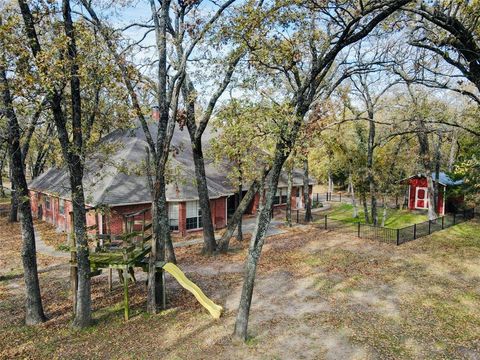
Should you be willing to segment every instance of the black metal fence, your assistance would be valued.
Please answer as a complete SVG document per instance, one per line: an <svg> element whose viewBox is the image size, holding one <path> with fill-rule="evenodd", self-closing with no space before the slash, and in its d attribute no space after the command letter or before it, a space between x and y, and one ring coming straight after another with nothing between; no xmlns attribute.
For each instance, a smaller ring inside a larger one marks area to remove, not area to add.
<svg viewBox="0 0 480 360"><path fill-rule="evenodd" d="M475 214L473 207L472 209L466 209L462 211L445 215L436 219L423 222L401 228L391 228L371 225L355 221L342 220L333 218L327 215L312 213L312 218L310 222L305 221L305 212L297 209L295 215L297 223L306 224L306 223L315 224L321 228L362 238L395 244L399 245L419 238L461 223L474 218Z"/></svg>
<svg viewBox="0 0 480 360"><path fill-rule="evenodd" d="M329 192L323 193L312 193L312 205L318 204L326 202L340 202L352 204L352 197L350 193L346 192L339 192L335 193ZM398 201L398 197L391 197L386 199L383 197L379 197L377 200L377 206L382 207L385 205L392 208L399 206ZM357 198L357 203L359 200Z"/></svg>
<svg viewBox="0 0 480 360"><path fill-rule="evenodd" d="M324 193L316 193L312 194L312 201L313 203L332 202L351 202L351 196L347 193L343 193L339 192L339 193L326 192Z"/></svg>

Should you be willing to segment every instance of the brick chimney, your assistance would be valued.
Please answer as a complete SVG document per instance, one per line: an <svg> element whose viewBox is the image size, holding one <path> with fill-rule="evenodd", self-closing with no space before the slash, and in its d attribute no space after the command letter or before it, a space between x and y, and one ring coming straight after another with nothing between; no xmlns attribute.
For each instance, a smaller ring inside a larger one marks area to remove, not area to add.
<svg viewBox="0 0 480 360"><path fill-rule="evenodd" d="M152 113L151 115L153 120L158 121L160 120L160 116L159 107L157 106L153 106L152 109Z"/></svg>

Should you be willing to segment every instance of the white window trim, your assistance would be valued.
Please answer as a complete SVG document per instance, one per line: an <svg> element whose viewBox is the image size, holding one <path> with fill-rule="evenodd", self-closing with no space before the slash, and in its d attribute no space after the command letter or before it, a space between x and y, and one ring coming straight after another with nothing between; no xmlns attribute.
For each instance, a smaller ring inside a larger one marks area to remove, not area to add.
<svg viewBox="0 0 480 360"><path fill-rule="evenodd" d="M418 209L428 209L429 205L429 200L428 187L416 187L415 198L415 208ZM419 200L418 195L419 190L424 190L425 192L425 198L421 200L425 201L424 202L424 207L421 207L417 206L418 200Z"/></svg>
<svg viewBox="0 0 480 360"><path fill-rule="evenodd" d="M197 227L195 228L186 229L187 233L189 231L195 231L201 229L203 229L203 226L202 227L198 227L198 222L199 224L198 218L200 217L199 215L199 211L201 211L198 199L193 201L188 201L185 203L186 213L185 220L186 222L189 217L188 214L188 203L194 202L195 203L196 203L197 208L197 212L196 216L197 220ZM203 213L201 216L203 217ZM186 224L185 222L185 226L186 228ZM203 220L203 218L201 219ZM203 221L202 222L203 225Z"/></svg>
<svg viewBox="0 0 480 360"><path fill-rule="evenodd" d="M169 226L170 224L170 220L176 220L177 222L177 230L170 230L173 231L178 232L180 229L180 203L178 202L169 202L168 205L168 212ZM175 214L175 212L172 213L171 211L173 207L176 207L177 209L176 214L176 218L172 218L171 215L171 214Z"/></svg>
<svg viewBox="0 0 480 360"><path fill-rule="evenodd" d="M65 211L65 200L60 198L57 200L59 201L58 206L58 212L59 216L65 217L66 216ZM60 211L61 206L60 205L60 201L63 201L63 215Z"/></svg>

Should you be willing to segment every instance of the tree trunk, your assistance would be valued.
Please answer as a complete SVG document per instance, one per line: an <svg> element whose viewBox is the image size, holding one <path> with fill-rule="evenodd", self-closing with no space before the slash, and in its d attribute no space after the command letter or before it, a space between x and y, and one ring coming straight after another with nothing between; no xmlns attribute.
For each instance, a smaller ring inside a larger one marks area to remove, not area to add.
<svg viewBox="0 0 480 360"><path fill-rule="evenodd" d="M242 221L243 216L240 216L239 220L238 218L237 233L237 241L243 241ZM237 207L239 206L242 200L243 187L242 184L242 178L241 174L239 178L238 193L238 203Z"/></svg>
<svg viewBox="0 0 480 360"><path fill-rule="evenodd" d="M13 100L10 91L6 73L6 70L3 65L4 59L0 59L0 86L2 94L2 100L8 122L8 136L9 150L11 161L12 183L16 190L17 198L22 200L19 205L21 213L22 249L22 260L24 272L24 279L26 292L25 309L25 321L27 325L32 325L40 323L46 320L43 309L39 284L37 267L34 228L27 182L25 176L22 156L20 144L20 131L18 121L13 106Z"/></svg>
<svg viewBox="0 0 480 360"><path fill-rule="evenodd" d="M363 205L364 211L364 215L366 224L370 224L370 221L368 207L365 192L361 192L361 200Z"/></svg>
<svg viewBox="0 0 480 360"><path fill-rule="evenodd" d="M375 227L378 223L377 200L376 195L377 190L376 188L376 184L373 172L373 159L375 144L375 131L376 133L374 118L373 107L369 101L368 105L369 127L369 133L367 151L367 180L369 184L370 193L371 201L371 215L372 223Z"/></svg>
<svg viewBox="0 0 480 360"><path fill-rule="evenodd" d="M0 159L0 196L1 198L5 198L6 196L3 183L3 172L6 158L8 150L8 149L9 148L5 149L4 153Z"/></svg>
<svg viewBox="0 0 480 360"><path fill-rule="evenodd" d="M434 186L432 178L432 164L430 156L430 150L429 143L426 126L422 119L418 119L418 125L419 131L417 131L417 136L419 143L419 153L425 172L425 176L427 177L428 189L428 199L429 197L428 212L429 220L435 220L437 217L434 198L435 194Z"/></svg>
<svg viewBox="0 0 480 360"><path fill-rule="evenodd" d="M11 207L9 217L9 222L18 222L18 195L14 180L13 175L10 177L11 187L11 201L10 199ZM13 168L13 166L11 163L11 168Z"/></svg>
<svg viewBox="0 0 480 360"><path fill-rule="evenodd" d="M78 279L77 286L75 318L73 324L74 327L82 328L87 327L91 324L91 293L90 270L89 254L87 236L85 228L86 224L86 215L84 193L82 180L83 178L83 169L80 169L80 159L75 165L69 164L70 172L70 179L73 210L74 234L76 242Z"/></svg>
<svg viewBox="0 0 480 360"><path fill-rule="evenodd" d="M165 243L164 238L162 235L162 226L159 214L162 212L161 207L163 206L159 200L160 194L157 194L156 198L152 203L152 227L153 231L152 246L149 258L149 267L147 279L147 312L153 314L157 313L160 310L164 309L165 304L164 301L164 293L163 274L161 269L157 269L156 264L157 261L164 261L165 257Z"/></svg>
<svg viewBox="0 0 480 360"><path fill-rule="evenodd" d="M292 227L292 212L291 199L293 183L293 173L292 168L288 168L288 177L287 194L286 215L286 219L287 225L288 227Z"/></svg>
<svg viewBox="0 0 480 360"><path fill-rule="evenodd" d="M6 195L4 188L3 181L2 170L4 169L0 168L0 198L5 198L6 196Z"/></svg>
<svg viewBox="0 0 480 360"><path fill-rule="evenodd" d="M355 196L354 187L351 175L349 177L349 184L350 192L352 200L353 210L353 216L354 218L358 218L358 209Z"/></svg>
<svg viewBox="0 0 480 360"><path fill-rule="evenodd" d="M451 143L449 155L447 168L448 172L452 172L455 162L458 149L458 145L457 141L458 137L458 130L454 130L452 134L452 138Z"/></svg>
<svg viewBox="0 0 480 360"><path fill-rule="evenodd" d="M250 244L245 266L245 273L241 296L234 331L234 337L243 341L247 340L247 335L248 321L253 291L257 265L260 257L265 238L271 219L273 207L273 199L275 195L278 184L278 180L284 163L288 155L286 149L278 143L277 145L273 166L268 177L265 206L261 201L255 227Z"/></svg>
<svg viewBox="0 0 480 360"><path fill-rule="evenodd" d="M334 191L334 187L332 177L330 169L328 172L328 193L332 193Z"/></svg>
<svg viewBox="0 0 480 360"><path fill-rule="evenodd" d="M437 213L438 207L439 184L439 178L441 162L441 149L442 137L440 133L439 132L437 141L435 145L435 177L436 181L434 183L434 208Z"/></svg>
<svg viewBox="0 0 480 360"><path fill-rule="evenodd" d="M206 254L213 254L216 249L216 244L211 212L205 169L202 147L201 138L192 141L192 146L195 169L197 188L199 200L199 204L202 212L202 219L204 243L203 252Z"/></svg>
<svg viewBox="0 0 480 360"><path fill-rule="evenodd" d="M222 236L218 243L218 247L217 248L219 252L226 253L228 250L229 245L229 241L239 223L241 218L251 202L254 199L255 195L260 188L258 181L254 181L245 195L239 205L235 211L228 224L225 232Z"/></svg>
<svg viewBox="0 0 480 360"><path fill-rule="evenodd" d="M384 196L383 201L383 210L382 221L381 226L384 227L385 227L385 224L387 216L387 213L386 200Z"/></svg>
<svg viewBox="0 0 480 360"><path fill-rule="evenodd" d="M309 181L309 174L308 159L304 159L303 163L304 167L303 180L303 199L305 210L305 221L309 223L312 219L311 208L311 204Z"/></svg>

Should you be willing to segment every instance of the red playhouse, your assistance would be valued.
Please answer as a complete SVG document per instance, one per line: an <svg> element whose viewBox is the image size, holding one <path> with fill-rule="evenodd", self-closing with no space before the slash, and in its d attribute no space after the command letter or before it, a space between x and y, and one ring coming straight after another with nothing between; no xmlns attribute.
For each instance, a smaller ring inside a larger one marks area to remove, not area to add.
<svg viewBox="0 0 480 360"><path fill-rule="evenodd" d="M447 212L452 212L463 206L464 198L462 194L452 194L451 191L453 188L463 184L463 180L452 180L448 175L443 172L440 172L438 178L438 187L437 212L440 216L444 215ZM418 174L410 177L402 181L408 183L408 208L411 210L423 210L428 209L429 205L428 183L426 175ZM432 177L433 182L437 182L435 174L433 172Z"/></svg>

